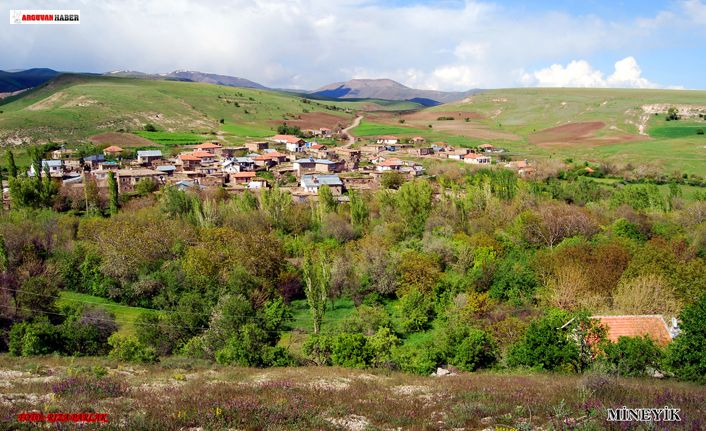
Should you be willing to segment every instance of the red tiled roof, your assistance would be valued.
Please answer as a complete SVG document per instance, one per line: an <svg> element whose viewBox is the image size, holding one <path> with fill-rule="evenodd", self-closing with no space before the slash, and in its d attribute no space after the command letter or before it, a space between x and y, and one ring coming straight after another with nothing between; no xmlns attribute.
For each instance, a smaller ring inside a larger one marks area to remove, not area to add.
<svg viewBox="0 0 706 431"><path fill-rule="evenodd" d="M296 143L304 140L296 136L292 135L275 135L272 139L276 141L283 141L287 143Z"/></svg>
<svg viewBox="0 0 706 431"><path fill-rule="evenodd" d="M106 148L105 147L104 152L122 152L123 150L123 149L117 146L110 146Z"/></svg>
<svg viewBox="0 0 706 431"><path fill-rule="evenodd" d="M195 151L191 153L191 155L198 158L209 157L213 157L213 154L205 151Z"/></svg>
<svg viewBox="0 0 706 431"><path fill-rule="evenodd" d="M179 157L180 160L185 161L200 161L200 158L195 156L191 154L180 154Z"/></svg>
<svg viewBox="0 0 706 431"><path fill-rule="evenodd" d="M607 338L613 342L617 341L619 337L624 336L634 337L646 335L653 339L657 344L663 346L669 343L672 338L670 334L666 323L662 316L658 315L624 315L620 316L591 316L598 320L607 327Z"/></svg>
<svg viewBox="0 0 706 431"><path fill-rule="evenodd" d="M254 172L241 172L234 174L234 177L237 178L251 178L256 176L256 173Z"/></svg>
<svg viewBox="0 0 706 431"><path fill-rule="evenodd" d="M465 155L464 154L464 159L471 159L486 158L487 156L480 154L473 153L469 153Z"/></svg>
<svg viewBox="0 0 706 431"><path fill-rule="evenodd" d="M490 149L490 148L494 148L494 146L490 144L483 144L479 145L479 148Z"/></svg>
<svg viewBox="0 0 706 431"><path fill-rule="evenodd" d="M378 140L398 140L400 139L396 136L390 135L386 135L382 136L380 136L379 135Z"/></svg>
<svg viewBox="0 0 706 431"><path fill-rule="evenodd" d="M219 144L214 143L210 142L206 142L195 146L195 148L200 149L213 149L220 148L223 147Z"/></svg>

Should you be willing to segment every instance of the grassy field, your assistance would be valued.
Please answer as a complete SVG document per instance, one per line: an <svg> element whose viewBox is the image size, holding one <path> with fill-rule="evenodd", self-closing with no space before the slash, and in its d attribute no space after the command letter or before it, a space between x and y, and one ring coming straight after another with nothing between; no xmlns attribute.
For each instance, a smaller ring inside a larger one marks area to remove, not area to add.
<svg viewBox="0 0 706 431"><path fill-rule="evenodd" d="M463 101L434 107L417 113L367 116L362 125L352 132L357 136L365 137L391 133L403 137L421 135L429 141L440 140L456 145L474 145L488 143L505 148L515 156L531 159L568 158L597 162L605 160L620 164L647 165L668 173L676 171L697 174L706 173L706 137L695 134L698 128L706 127L706 121L698 118L666 122L663 115L646 115L642 106L658 104L685 104L706 107L706 92L697 91L592 89L503 89L486 91ZM594 124L595 130L583 130L581 125ZM554 129L569 124L568 130ZM570 126L575 123L581 123L578 127ZM454 120L441 120L445 116Z"/></svg>
<svg viewBox="0 0 706 431"><path fill-rule="evenodd" d="M122 305L105 298L79 293L66 291L62 291L60 297L57 301L57 305L83 304L87 306L92 306L104 309L114 314L119 330L118 332L125 335L135 335L135 323L137 318L142 314L151 311L147 309Z"/></svg>
<svg viewBox="0 0 706 431"><path fill-rule="evenodd" d="M157 365L124 365L106 358L70 358L52 357L18 358L0 354L0 401L0 429L24 430L37 429L37 424L17 422L17 415L22 412L96 412L108 414L107 423L81 426L81 429L119 430L236 429L261 430L434 430L487 429L496 430L701 429L706 420L706 394L701 386L665 380L625 379L595 374L583 375L483 372L441 377L416 376L383 370L354 370L329 367L295 367L263 370L220 366L181 358L171 358ZM607 421L607 409L624 407L680 408L681 422L642 425Z"/></svg>

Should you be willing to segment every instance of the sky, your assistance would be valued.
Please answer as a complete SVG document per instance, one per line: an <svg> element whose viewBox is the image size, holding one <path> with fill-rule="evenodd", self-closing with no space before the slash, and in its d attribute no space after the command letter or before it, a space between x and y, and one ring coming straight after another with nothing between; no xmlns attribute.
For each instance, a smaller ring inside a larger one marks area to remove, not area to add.
<svg viewBox="0 0 706 431"><path fill-rule="evenodd" d="M62 71L99 72L134 70L150 73L191 70L243 77L274 88L314 89L330 83L355 78L389 78L415 88L453 91L480 88L530 87L536 86L706 89L706 0L641 1L633 0L574 0L530 2L519 0L179 0L12 0L0 2L7 18L10 9L81 9L81 25L10 25L8 18L0 20L0 71L44 66Z"/></svg>

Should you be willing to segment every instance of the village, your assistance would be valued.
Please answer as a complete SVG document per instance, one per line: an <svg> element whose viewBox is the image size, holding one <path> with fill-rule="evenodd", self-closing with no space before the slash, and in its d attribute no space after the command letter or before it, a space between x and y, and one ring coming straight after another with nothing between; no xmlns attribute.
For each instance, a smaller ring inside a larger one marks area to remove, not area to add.
<svg viewBox="0 0 706 431"><path fill-rule="evenodd" d="M345 193L350 190L373 190L380 187L381 177L387 173L397 173L402 181L425 175L424 159L446 159L480 167L501 166L514 170L522 177L533 174L533 167L525 160L501 162L499 157L505 150L486 143L472 148L453 147L443 142L428 143L420 136L409 139L388 135L367 139L351 138L344 133L333 133L328 127L315 130L307 130L302 135L310 137L305 139L295 135L275 135L268 139L247 142L239 146L225 146L215 140L188 147L177 154L170 156L157 149L132 151L113 145L103 148L102 153L79 158L76 150L63 147L50 152L51 158L42 160L42 169L66 187L81 189L87 175L93 176L99 188L107 187L108 172L114 172L120 193L132 193L140 181L151 181L158 187L170 184L182 190L222 187L231 193L269 188L277 184L291 193L295 201L304 201L317 195L320 186L327 185L339 200L346 200ZM327 141L349 141L344 145L319 144L317 138L323 138ZM33 165L27 175L34 176L36 171Z"/></svg>

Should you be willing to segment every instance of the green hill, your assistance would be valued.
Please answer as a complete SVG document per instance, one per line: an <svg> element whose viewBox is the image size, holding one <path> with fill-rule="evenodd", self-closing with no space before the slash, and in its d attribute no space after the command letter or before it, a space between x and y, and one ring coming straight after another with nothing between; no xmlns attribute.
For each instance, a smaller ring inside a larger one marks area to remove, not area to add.
<svg viewBox="0 0 706 431"><path fill-rule="evenodd" d="M706 114L706 91L598 89L564 89L530 88L489 90L457 102L438 106L414 113L369 116L363 124L353 132L360 136L393 133L403 137L422 136L430 140L441 140L456 145L474 146L483 143L490 143L510 150L513 155L533 159L553 158L598 161L608 160L615 163L651 166L669 174L675 170L690 173L706 172L706 137L698 132L706 126L706 122L700 114ZM671 106L677 107L684 116L678 121L666 121L666 110Z"/></svg>
<svg viewBox="0 0 706 431"><path fill-rule="evenodd" d="M161 133L189 133L211 138L237 142L250 137L256 138L273 135L278 124L285 122L307 128L347 125L353 116L352 111L359 109L412 109L419 106L408 102L390 102L367 100L341 102L321 100L309 100L289 93L196 83L84 75L63 75L36 89L4 101L0 106L0 139L6 144L38 143L50 141L84 141L96 134L119 131L134 132L141 131L146 123L152 123ZM162 135L161 140L169 142L169 136ZM174 141L184 140L177 136Z"/></svg>

